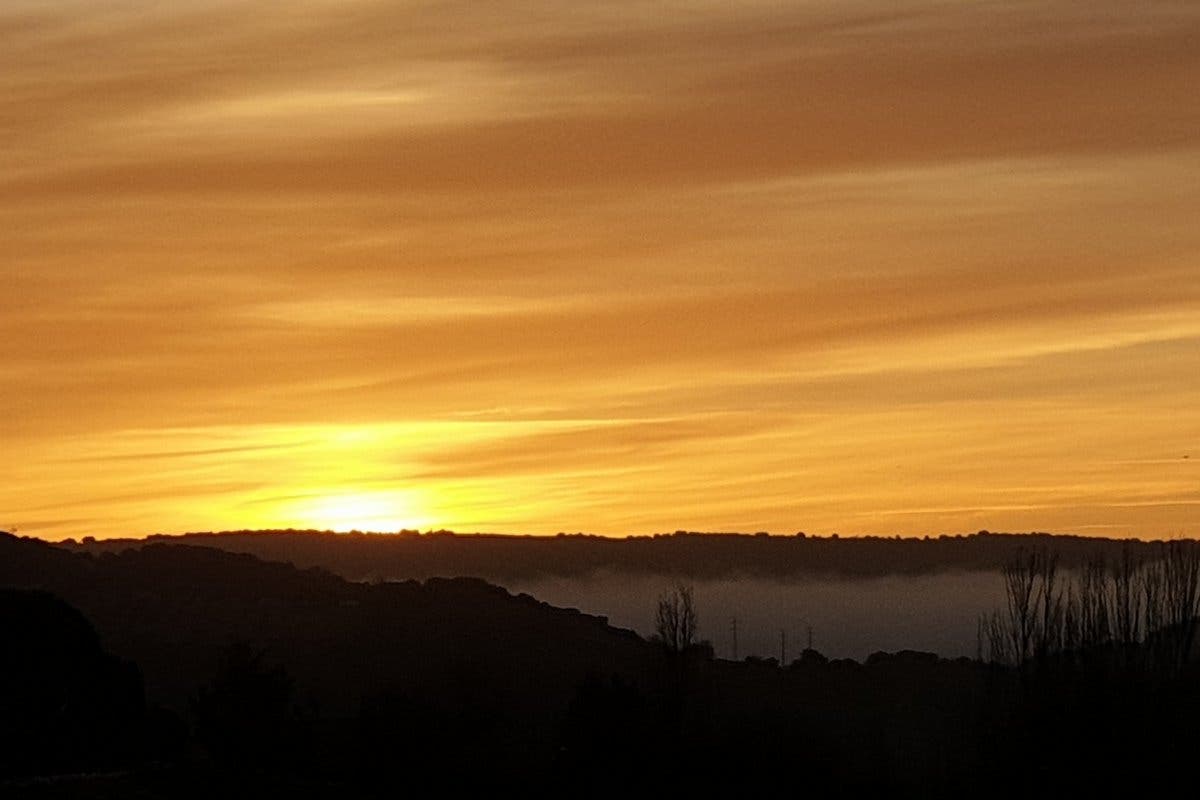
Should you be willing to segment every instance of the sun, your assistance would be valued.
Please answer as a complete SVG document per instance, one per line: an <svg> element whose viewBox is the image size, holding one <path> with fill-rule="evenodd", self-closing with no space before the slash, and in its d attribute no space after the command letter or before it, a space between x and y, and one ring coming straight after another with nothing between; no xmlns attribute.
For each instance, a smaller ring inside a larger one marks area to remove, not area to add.
<svg viewBox="0 0 1200 800"><path fill-rule="evenodd" d="M304 501L296 511L296 515L315 528L340 532L360 531L383 532L396 531L407 528L419 528L426 522L412 493L401 491L383 491L366 493L343 493L324 495Z"/></svg>

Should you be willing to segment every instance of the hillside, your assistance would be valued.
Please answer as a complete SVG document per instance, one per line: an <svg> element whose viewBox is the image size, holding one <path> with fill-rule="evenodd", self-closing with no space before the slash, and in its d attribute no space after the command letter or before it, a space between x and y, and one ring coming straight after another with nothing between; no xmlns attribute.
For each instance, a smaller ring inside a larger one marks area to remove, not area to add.
<svg viewBox="0 0 1200 800"><path fill-rule="evenodd" d="M853 538L684 533L616 538L581 535L535 536L404 532L400 534L339 534L330 532L289 530L204 533L131 539L66 541L62 548L89 553L117 552L149 543L195 544L294 564L299 567L322 567L350 580L422 579L437 576L471 576L499 582L547 576L575 577L601 572L678 576L694 579L753 577L785 578L816 575L855 578L928 574L950 571L998 571L1022 550L1048 549L1059 554L1062 566L1070 567L1099 554L1111 560L1127 548L1150 553L1155 543L1045 534L977 534L919 539L867 537Z"/></svg>
<svg viewBox="0 0 1200 800"><path fill-rule="evenodd" d="M333 716L357 714L363 697L396 689L491 705L507 713L517 708L535 717L542 709L564 707L578 684L587 674L623 674L640 670L651 649L637 635L608 626L604 619L552 607L474 579L413 581L375 585L351 583L322 570L305 570L209 548L158 543L116 554L92 555L68 552L37 541L5 535L0 536L0 586L42 589L68 601L91 619L107 649L141 666L150 699L182 712L198 687L215 675L223 652L233 642L248 642L273 662L286 663L299 697Z"/></svg>
<svg viewBox="0 0 1200 800"><path fill-rule="evenodd" d="M474 577L378 583L352 583L323 569L297 567L193 544L203 536L93 554L0 534L0 583L48 603L40 612L17 603L9 616L36 633L47 618L46 635L93 665L93 693L112 701L115 751L85 742L79 757L64 766L111 762L118 771L0 785L4 797L201 797L254 790L300 796L387 796L397 789L483 791L540 796L726 795L765 789L894 794L901 796L1004 796L1031 791L1064 794L1114 789L1143 792L1181 779L1196 739L1193 722L1200 705L1198 665L1164 673L1106 657L1042 661L1014 667L912 652L876 653L864 661L829 660L811 649L786 666L769 659L719 660L702 643L676 651L607 625L605 620L514 595ZM334 548L392 541L373 537L258 534L249 541L317 541ZM990 537L954 541L953 547L1021 543L1020 538ZM429 540L466 548L489 539L437 536ZM77 659L66 655L42 667L52 676ZM36 721L54 732L55 706L46 706ZM750 537L716 542L751 548L765 545ZM146 711L129 666L144 675ZM105 736L104 727L92 724L90 737ZM17 652L38 646L27 635Z"/></svg>

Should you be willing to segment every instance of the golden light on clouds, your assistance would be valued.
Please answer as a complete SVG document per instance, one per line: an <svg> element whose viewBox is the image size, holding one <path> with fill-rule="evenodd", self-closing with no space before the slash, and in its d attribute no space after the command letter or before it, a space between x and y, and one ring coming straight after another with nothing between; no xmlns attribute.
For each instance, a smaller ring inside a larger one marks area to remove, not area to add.
<svg viewBox="0 0 1200 800"><path fill-rule="evenodd" d="M1200 128L1200 10L1194 2L884 3L605 3L177 2L2 2L0 6L0 301L0 522L49 538L247 527L400 527L625 533L682 528L873 533L1040 529L1150 536L1194 532L1200 498Z"/></svg>

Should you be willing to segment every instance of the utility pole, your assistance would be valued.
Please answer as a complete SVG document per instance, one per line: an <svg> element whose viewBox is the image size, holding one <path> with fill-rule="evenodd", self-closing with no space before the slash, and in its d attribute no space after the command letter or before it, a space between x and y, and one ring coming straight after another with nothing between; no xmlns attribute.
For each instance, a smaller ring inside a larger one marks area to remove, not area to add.
<svg viewBox="0 0 1200 800"><path fill-rule="evenodd" d="M781 667L786 666L786 629L780 629L780 644L781 650L780 665Z"/></svg>
<svg viewBox="0 0 1200 800"><path fill-rule="evenodd" d="M731 621L732 635L732 660L737 661L738 659L738 639L737 618L733 617Z"/></svg>
<svg viewBox="0 0 1200 800"><path fill-rule="evenodd" d="M813 642L814 638L812 625L805 619L799 619L798 622L804 625L806 636L806 650L813 650Z"/></svg>

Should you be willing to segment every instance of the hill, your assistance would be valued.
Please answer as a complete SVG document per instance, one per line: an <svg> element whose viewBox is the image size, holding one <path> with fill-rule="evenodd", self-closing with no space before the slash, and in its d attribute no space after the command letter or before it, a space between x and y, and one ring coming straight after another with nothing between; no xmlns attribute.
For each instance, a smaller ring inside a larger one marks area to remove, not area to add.
<svg viewBox="0 0 1200 800"><path fill-rule="evenodd" d="M94 628L78 610L44 592L0 589L0 778L69 770L100 769L124 762L141 751L152 721L147 717L140 674L134 664L114 657L103 649Z"/></svg>
<svg viewBox="0 0 1200 800"><path fill-rule="evenodd" d="M108 648L142 665L151 698L182 709L191 691L214 672L221 649L236 641L250 642L273 657L286 658L299 687L326 710L355 711L360 696L400 683L410 687L461 681L499 701L523 705L529 693L567 697L587 672L622 672L646 657L648 645L632 632L614 629L600 618L550 606L528 596L514 596L479 579L436 579L372 585L348 582L324 570L299 568L211 548L161 543L96 556L68 552L37 541L0 536L0 585L41 589L68 600L92 620ZM504 675L504 686L495 685L494 675Z"/></svg>
<svg viewBox="0 0 1200 800"><path fill-rule="evenodd" d="M1063 567L1077 565L1099 554L1111 561L1125 549L1153 551L1154 543L1061 535L981 533L920 539L868 537L853 538L688 533L613 538L584 535L534 536L403 532L399 534L338 533L290 530L201 533L133 539L66 541L61 547L88 553L118 552L150 543L175 543L201 545L309 567L323 567L351 580L421 579L437 576L474 576L501 583L544 576L577 577L599 572L663 575L695 579L763 577L780 579L815 575L857 578L928 574L950 571L998 571L1022 550L1044 549L1058 553Z"/></svg>
<svg viewBox="0 0 1200 800"><path fill-rule="evenodd" d="M1136 669L1137 660L1053 659L1014 667L912 652L878 653L862 662L828 659L809 649L787 666L770 659L720 660L702 643L672 649L609 626L604 619L513 595L478 578L433 578L392 583L353 583L320 568L302 568L195 545L198 537L94 554L0 534L0 585L50 603L43 611L15 610L27 630L40 630L43 617L71 646L48 660L50 673L81 655L104 675L130 675L103 665L135 663L144 677L146 703L171 715L175 725L125 715L133 731L182 732L177 747L127 751L121 771L64 778L47 784L0 784L4 797L173 797L270 791L296 796L378 797L404 791L483 791L530 796L714 796L766 790L979 797L1158 790L1189 775L1200 696L1200 666L1161 673ZM96 684L102 697L139 698L136 680ZM379 542L377 538L304 535L280 541Z"/></svg>

